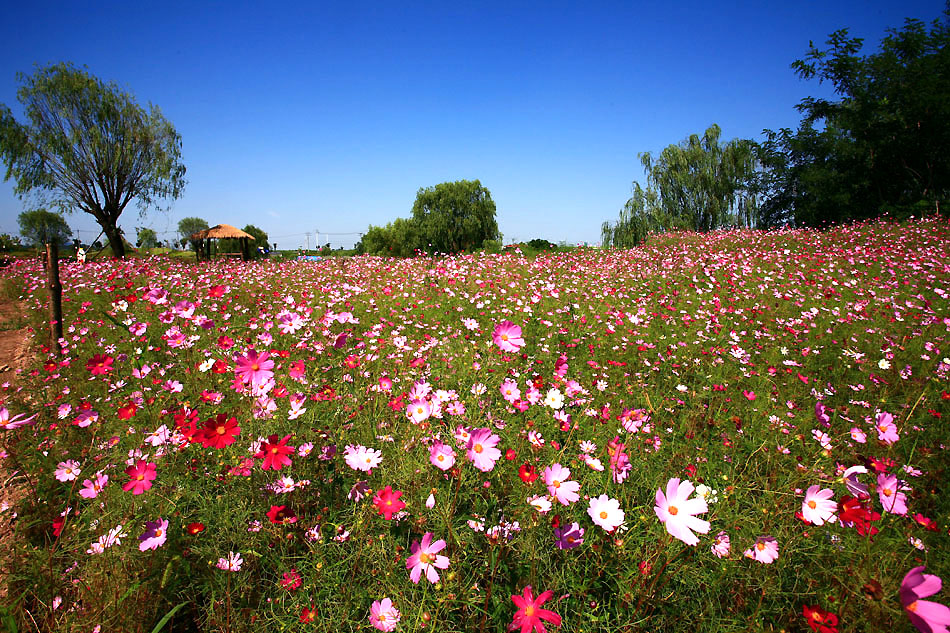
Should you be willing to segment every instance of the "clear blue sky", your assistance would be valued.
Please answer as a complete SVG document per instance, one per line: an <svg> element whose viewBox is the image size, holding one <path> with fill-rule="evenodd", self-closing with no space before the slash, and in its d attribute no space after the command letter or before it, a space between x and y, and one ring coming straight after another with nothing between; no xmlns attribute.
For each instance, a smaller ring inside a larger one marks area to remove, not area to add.
<svg viewBox="0 0 950 633"><path fill-rule="evenodd" d="M258 3L18 2L5 6L0 31L0 99L18 115L16 72L30 73L35 65L68 60L128 89L142 105L156 103L182 136L188 186L168 212L152 212L143 217L130 204L119 223L131 237L137 225L173 232L182 217L199 216L211 223L256 224L284 249L306 244L305 232L321 231L321 241L349 247L367 226L409 216L417 189L446 181L477 178L492 192L505 242L541 237L553 241L598 243L602 221L614 220L642 173L637 153L658 151L718 122L725 138L760 138L763 128L795 127L800 119L794 107L806 95L828 95L828 86L799 80L788 66L805 54L810 40L823 45L831 31L846 27L873 52L888 27L900 28L906 16L930 21L940 16L945 5L939 1L761 2L572 2L504 3L436 2ZM7 181L0 184L0 232L18 233L16 217L24 208ZM66 218L87 242L99 231L91 216L77 212Z"/></svg>

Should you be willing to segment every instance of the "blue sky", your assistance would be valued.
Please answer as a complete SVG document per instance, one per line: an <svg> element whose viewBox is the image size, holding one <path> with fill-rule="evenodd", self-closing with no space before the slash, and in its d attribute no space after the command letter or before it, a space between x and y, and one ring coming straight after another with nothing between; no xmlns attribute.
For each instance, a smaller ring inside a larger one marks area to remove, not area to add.
<svg viewBox="0 0 950 633"><path fill-rule="evenodd" d="M16 74L50 62L70 61L130 91L142 105L156 103L182 136L188 186L169 211L153 211L143 216L130 204L119 223L130 237L143 225L171 238L180 218L197 215L212 224L258 225L283 249L307 244L306 232L321 232L320 242L349 247L368 226L410 216L417 189L448 181L477 178L492 192L505 242L539 237L555 241L598 243L602 221L614 220L630 193L632 180L644 180L637 153L658 150L718 123L724 138L760 138L763 128L795 127L800 119L794 107L804 96L829 95L828 86L799 80L788 66L840 27L865 40L865 52L874 51L888 27L900 28L906 16L930 21L942 15L943 1L797 2L539 3L247 3L23 2L5 8L0 34L0 100L19 116ZM18 233L16 217L24 208L9 182L0 183L0 232ZM66 218L87 242L99 231L91 216L77 211Z"/></svg>

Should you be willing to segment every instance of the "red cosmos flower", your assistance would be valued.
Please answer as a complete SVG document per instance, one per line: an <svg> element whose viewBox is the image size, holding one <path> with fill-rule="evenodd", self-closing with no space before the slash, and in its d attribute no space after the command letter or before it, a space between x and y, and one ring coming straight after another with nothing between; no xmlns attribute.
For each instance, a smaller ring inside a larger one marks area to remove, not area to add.
<svg viewBox="0 0 950 633"><path fill-rule="evenodd" d="M526 462L519 468L518 475L525 484L532 484L539 476L535 467L536 466L531 465Z"/></svg>
<svg viewBox="0 0 950 633"><path fill-rule="evenodd" d="M273 505L267 513L266 515L272 524L291 524L297 522L297 517L293 510L285 505Z"/></svg>
<svg viewBox="0 0 950 633"><path fill-rule="evenodd" d="M224 334L217 339L217 344L220 349L225 350L230 349L234 344L234 340Z"/></svg>
<svg viewBox="0 0 950 633"><path fill-rule="evenodd" d="M96 354L87 362L86 367L92 375L105 375L112 371L113 357L101 354Z"/></svg>
<svg viewBox="0 0 950 633"><path fill-rule="evenodd" d="M202 522L192 522L187 525L185 529L187 533L194 536L205 530L205 526Z"/></svg>
<svg viewBox="0 0 950 633"><path fill-rule="evenodd" d="M288 455L293 454L295 447L285 445L292 435L288 434L278 441L278 436L275 434L270 436L259 452L253 456L258 459L263 459L262 468L264 470L270 469L279 470L284 466L291 466L291 460Z"/></svg>
<svg viewBox="0 0 950 633"><path fill-rule="evenodd" d="M219 298L223 297L225 293L229 290L228 286L222 285L217 285L209 287L208 296L211 298Z"/></svg>
<svg viewBox="0 0 950 633"><path fill-rule="evenodd" d="M512 449L507 449L505 453L505 459L509 461L516 459L516 452Z"/></svg>
<svg viewBox="0 0 950 633"><path fill-rule="evenodd" d="M539 633L545 633L546 629L542 620L550 622L555 626L561 626L561 617L548 609L541 608L542 604L554 596L552 591L546 591L534 598L531 586L526 586L522 595L511 595L512 600L518 609L508 629L513 630L520 628L522 633L528 633L533 630Z"/></svg>
<svg viewBox="0 0 950 633"><path fill-rule="evenodd" d="M299 588L302 584L302 578L295 568L291 568L290 572L286 572L283 574L283 578L280 582L281 586L289 591L293 591Z"/></svg>
<svg viewBox="0 0 950 633"><path fill-rule="evenodd" d="M838 515L840 520L846 523L852 523L860 536L873 536L878 533L879 529L871 525L871 522L879 521L881 517L880 513L872 511L855 498L848 496L843 496L838 503Z"/></svg>
<svg viewBox="0 0 950 633"><path fill-rule="evenodd" d="M176 427L189 443L199 441L201 433L198 428L198 415L196 411L190 411L184 409L174 414L174 420Z"/></svg>
<svg viewBox="0 0 950 633"><path fill-rule="evenodd" d="M311 604L309 608L305 606L301 611L300 618L300 622L305 623L314 623L318 615L318 611L315 606L316 605Z"/></svg>
<svg viewBox="0 0 950 633"><path fill-rule="evenodd" d="M817 633L838 633L837 627L838 619L837 615L824 610L819 607L803 605L803 614L808 624L813 631Z"/></svg>
<svg viewBox="0 0 950 633"><path fill-rule="evenodd" d="M347 368L354 369L358 367L360 363L359 356L354 355L350 354L345 358L344 363Z"/></svg>
<svg viewBox="0 0 950 633"><path fill-rule="evenodd" d="M137 408L134 402L129 401L118 409L117 413L120 420L128 420L136 416Z"/></svg>
<svg viewBox="0 0 950 633"><path fill-rule="evenodd" d="M219 449L232 444L240 433L240 428L238 425L235 417L228 417L227 414L222 413L206 420L200 434L196 436L205 448L210 448Z"/></svg>
<svg viewBox="0 0 950 633"><path fill-rule="evenodd" d="M61 516L54 518L52 523L53 529L53 533L54 537L59 537L62 531L65 522L65 518Z"/></svg>
<svg viewBox="0 0 950 633"><path fill-rule="evenodd" d="M378 491L374 497L373 502L379 514L383 515L384 519L391 520L394 514L406 507L406 504L398 499L404 492L392 490L391 486L387 485L386 487Z"/></svg>
<svg viewBox="0 0 950 633"><path fill-rule="evenodd" d="M916 522L920 525L924 527L929 531L938 531L938 527L936 523L933 519L926 517L919 513L916 513L913 517Z"/></svg>
<svg viewBox="0 0 950 633"><path fill-rule="evenodd" d="M228 363L221 359L217 359L212 367L212 372L219 374L227 373L229 371L229 367Z"/></svg>

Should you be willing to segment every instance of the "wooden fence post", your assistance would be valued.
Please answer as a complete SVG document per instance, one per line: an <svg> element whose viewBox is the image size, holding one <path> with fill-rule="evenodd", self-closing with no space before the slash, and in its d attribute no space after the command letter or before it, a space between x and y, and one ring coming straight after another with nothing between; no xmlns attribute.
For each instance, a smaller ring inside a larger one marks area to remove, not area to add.
<svg viewBox="0 0 950 633"><path fill-rule="evenodd" d="M62 353L59 341L63 336L62 313L62 285L59 277L58 246L56 242L46 243L46 264L49 301L50 348L58 353Z"/></svg>

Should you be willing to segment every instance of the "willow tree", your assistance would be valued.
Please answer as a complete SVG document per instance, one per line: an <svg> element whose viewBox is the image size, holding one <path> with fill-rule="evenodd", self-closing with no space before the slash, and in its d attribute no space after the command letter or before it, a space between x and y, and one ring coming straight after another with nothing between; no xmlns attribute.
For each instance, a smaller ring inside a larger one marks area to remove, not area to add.
<svg viewBox="0 0 950 633"><path fill-rule="evenodd" d="M455 182L448 182L419 190L412 210L413 218L424 248L431 252L456 253L481 247L484 241L501 239L496 219L496 207L489 190L481 185L479 180L470 181L462 180Z"/></svg>
<svg viewBox="0 0 950 633"><path fill-rule="evenodd" d="M33 192L64 211L79 209L93 216L107 237L114 255L125 256L125 245L116 222L131 201L136 200L142 211L158 204L160 200L178 198L183 190L185 169L180 161L181 137L156 106L150 105L147 112L113 82L107 83L70 64L61 63L37 69L32 75L17 74L21 86L16 94L28 122L19 123L5 104L0 104L0 156L6 166L5 180L16 180L15 193L22 197Z"/></svg>
<svg viewBox="0 0 950 633"><path fill-rule="evenodd" d="M751 140L736 139L720 144L721 128L713 123L701 137L695 134L678 144L667 146L657 157L648 152L638 155L648 180L646 190L635 182L633 195L627 202L615 225L603 224L602 231L604 245L628 247L641 242L648 232L675 229L686 229L704 232L730 225L755 226L758 215L757 205L755 144Z"/></svg>

